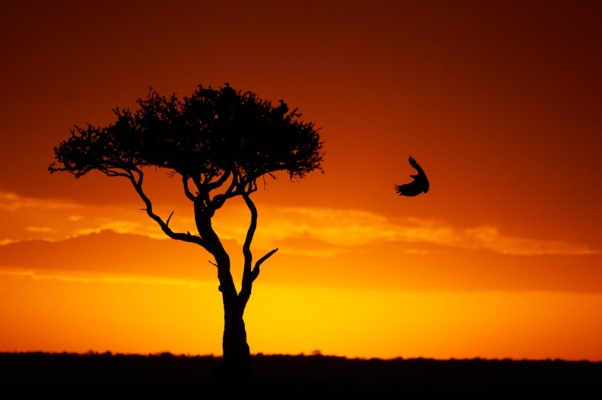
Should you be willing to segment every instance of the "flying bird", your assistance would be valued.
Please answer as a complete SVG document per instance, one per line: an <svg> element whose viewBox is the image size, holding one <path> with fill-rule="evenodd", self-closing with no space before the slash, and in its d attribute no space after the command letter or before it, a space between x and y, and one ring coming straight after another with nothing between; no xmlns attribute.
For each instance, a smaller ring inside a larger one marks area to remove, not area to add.
<svg viewBox="0 0 602 400"><path fill-rule="evenodd" d="M412 167L416 169L418 173L414 175L410 175L413 179L413 181L409 183L400 185L395 185L395 190L399 195L408 196L415 196L421 193L427 193L429 189L429 182L426 175L424 171L412 156L409 157L409 162Z"/></svg>

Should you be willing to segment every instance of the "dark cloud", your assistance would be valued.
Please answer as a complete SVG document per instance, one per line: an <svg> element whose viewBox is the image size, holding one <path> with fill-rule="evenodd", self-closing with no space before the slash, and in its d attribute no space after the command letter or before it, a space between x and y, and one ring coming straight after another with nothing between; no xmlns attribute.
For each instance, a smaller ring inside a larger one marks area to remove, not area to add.
<svg viewBox="0 0 602 400"><path fill-rule="evenodd" d="M109 273L168 277L175 278L209 280L215 279L215 267L207 263L211 256L201 247L186 243L169 240L161 240L130 234L119 234L108 230L57 242L39 241L40 240L12 243L0 247L0 267L24 269L38 271L54 271Z"/></svg>

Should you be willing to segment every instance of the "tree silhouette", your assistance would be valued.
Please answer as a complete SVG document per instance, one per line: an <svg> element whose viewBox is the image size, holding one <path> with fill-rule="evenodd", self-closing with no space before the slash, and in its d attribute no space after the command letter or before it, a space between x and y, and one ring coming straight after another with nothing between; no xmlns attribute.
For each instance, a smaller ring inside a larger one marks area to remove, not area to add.
<svg viewBox="0 0 602 400"><path fill-rule="evenodd" d="M297 109L290 111L283 100L276 106L253 93L236 91L227 83L218 90L199 86L192 95L181 100L174 95L166 98L151 89L146 99L137 100L139 108L133 112L128 109L113 109L117 120L105 127L88 126L84 128L76 126L71 131L71 137L54 148L56 161L49 166L49 172L66 171L78 178L93 170L97 170L110 177L127 178L145 205L145 211L169 238L200 245L214 257L224 309L223 357L224 375L228 381L247 382L250 378L250 354L243 316L253 285L259 274L261 264L279 249L272 250L257 260L254 265L251 245L257 225L257 209L250 195L257 190L257 180L283 170L293 179L304 178L308 172L321 168L323 153L319 133L312 122L303 122ZM165 169L169 175L181 178L183 193L191 202L198 235L187 232L175 232L169 225L173 212L165 219L153 211L153 204L143 189L144 172L150 167ZM227 200L240 195L250 211L250 222L242 248L244 260L241 288L237 290L230 269L230 259L212 225L212 218Z"/></svg>

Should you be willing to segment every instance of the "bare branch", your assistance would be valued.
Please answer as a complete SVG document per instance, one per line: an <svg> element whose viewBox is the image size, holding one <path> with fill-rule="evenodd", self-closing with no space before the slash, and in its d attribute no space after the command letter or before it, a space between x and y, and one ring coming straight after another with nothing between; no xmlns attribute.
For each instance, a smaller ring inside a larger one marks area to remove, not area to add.
<svg viewBox="0 0 602 400"><path fill-rule="evenodd" d="M260 271L260 267L264 261L265 261L275 253L279 250L276 248L267 253L256 262L255 266L252 271L246 269L243 274L243 284L240 291L239 296L241 303L242 308L244 309L251 295L253 283L259 275Z"/></svg>
<svg viewBox="0 0 602 400"><path fill-rule="evenodd" d="M184 192L187 198L192 201L195 201L196 197L191 192L189 188L188 181L190 178L189 176L183 175L182 178L182 180Z"/></svg>
<svg viewBox="0 0 602 400"><path fill-rule="evenodd" d="M208 191L221 187L221 185L228 180L231 174L230 170L226 171L219 177L217 181L213 182L209 182L206 184Z"/></svg>
<svg viewBox="0 0 602 400"><path fill-rule="evenodd" d="M260 268L261 264L278 251L278 248L272 250L258 260L255 265L250 276L253 282L258 276L260 272Z"/></svg>
<svg viewBox="0 0 602 400"><path fill-rule="evenodd" d="M242 192L242 196L245 202L251 213L251 217L249 226L243 246L244 264L244 269L243 271L245 275L251 273L252 254L250 248L256 229L257 225L257 211L256 207L250 197L246 192Z"/></svg>
<svg viewBox="0 0 602 400"><path fill-rule="evenodd" d="M259 268L260 265L275 253L280 249L276 248L272 250L259 259L256 263L255 268Z"/></svg>
<svg viewBox="0 0 602 400"><path fill-rule="evenodd" d="M234 175L231 171L229 171L221 177L233 175L232 180L230 184L224 193L215 195L211 201L211 206L216 210L220 208L224 204L227 199L235 196L235 190L237 186L237 175L234 171Z"/></svg>
<svg viewBox="0 0 602 400"><path fill-rule="evenodd" d="M243 246L244 264L241 290L239 296L243 309L246 305L251 294L253 283L259 275L261 265L278 250L277 248L267 253L256 262L254 268L251 270L252 258L252 254L250 248L251 244L257 225L257 210L253 202L250 198L249 193L253 188L251 184L247 190L243 191L241 195L245 202L251 213L251 220Z"/></svg>
<svg viewBox="0 0 602 400"><path fill-rule="evenodd" d="M198 244L203 247L206 247L203 239L197 236L190 235L190 233L180 233L172 231L168 224L173 214L173 211L166 223L158 215L153 212L153 206L150 200L144 192L142 187L143 177L143 171L136 169L129 172L129 179L139 196L146 205L146 214L157 223L165 234L172 239Z"/></svg>
<svg viewBox="0 0 602 400"><path fill-rule="evenodd" d="M167 219L165 223L166 226L168 226L171 219L174 213L174 211L172 211Z"/></svg>
<svg viewBox="0 0 602 400"><path fill-rule="evenodd" d="M247 190L247 193L250 194L256 191L257 190L257 186L256 179L252 179L249 183L249 186Z"/></svg>
<svg viewBox="0 0 602 400"><path fill-rule="evenodd" d="M197 193L200 194L203 188L200 178L198 175L194 175L189 177L191 179L194 184L197 190Z"/></svg>
<svg viewBox="0 0 602 400"><path fill-rule="evenodd" d="M120 172L111 168L102 168L104 169L99 169L101 172L110 177L114 177L116 176L129 178L131 176L126 172Z"/></svg>
<svg viewBox="0 0 602 400"><path fill-rule="evenodd" d="M197 192L197 196L195 196L195 205L198 205L200 200L207 208L210 204L209 190L207 187L202 181L200 176L196 175L191 177L191 179L195 185Z"/></svg>

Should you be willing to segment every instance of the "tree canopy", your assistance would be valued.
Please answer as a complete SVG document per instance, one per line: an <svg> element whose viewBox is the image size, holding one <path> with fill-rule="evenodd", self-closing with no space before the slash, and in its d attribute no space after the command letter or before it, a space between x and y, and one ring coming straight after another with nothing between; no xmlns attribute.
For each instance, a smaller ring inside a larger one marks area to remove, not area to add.
<svg viewBox="0 0 602 400"><path fill-rule="evenodd" d="M116 120L107 126L99 127L89 124L85 127L74 126L70 137L54 148L56 161L49 166L49 172L66 171L78 178L95 169L109 176L121 176L129 179L146 206L146 213L158 223L164 232L171 238L199 244L215 255L215 249L220 247L209 229L202 228L228 198L241 195L255 216L256 211L248 195L257 189L257 179L267 174L271 176L278 171L284 171L293 179L302 178L315 169L321 169L323 154L319 130L310 122L303 122L297 109L290 110L282 99L277 106L251 92L237 91L227 84L218 89L204 88L200 84L191 96L180 99L174 94L166 98L150 88L147 98L136 100L139 108L135 110L114 108ZM201 236L173 232L169 226L170 217L165 220L154 213L151 201L143 191L144 167L165 168L170 175L181 175L184 193L194 204L195 217Z"/></svg>
<svg viewBox="0 0 602 400"><path fill-rule="evenodd" d="M49 167L49 171L66 171L80 177L92 170L98 170L108 175L114 175L150 166L164 168L176 173L200 186L214 186L220 181L231 177L239 184L252 184L259 177L279 171L286 171L291 178L302 178L309 172L320 167L323 155L319 132L311 122L303 122L297 109L290 111L282 99L278 106L273 106L271 102L260 98L252 92L240 92L227 85L218 89L198 87L191 96L180 99L174 94L168 97L163 96L151 89L146 99L137 100L139 108L134 110L115 108L116 121L104 127L89 126L85 127L75 126L71 133L71 137L55 148L55 155L59 165L54 163Z"/></svg>

